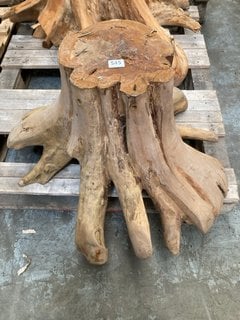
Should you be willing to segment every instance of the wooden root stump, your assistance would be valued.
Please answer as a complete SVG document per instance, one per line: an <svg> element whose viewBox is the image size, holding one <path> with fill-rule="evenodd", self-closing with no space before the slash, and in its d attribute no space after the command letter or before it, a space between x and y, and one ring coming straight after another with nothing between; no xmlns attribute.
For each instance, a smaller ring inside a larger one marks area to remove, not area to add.
<svg viewBox="0 0 240 320"><path fill-rule="evenodd" d="M171 39L162 38L149 27L138 22L123 20L114 20L98 23L79 32L69 32L60 46L59 56L62 84L62 90L58 101L52 106L36 109L24 118L9 136L8 145L15 148L37 144L44 145L45 158L50 162L48 167L39 163L28 176L23 179L22 184L36 181L45 182L71 158L75 158L81 163L80 192L76 231L76 244L91 264L102 264L106 262L108 254L104 239L104 220L106 211L108 187L111 181L114 183L120 200L133 248L138 257L147 259L152 253L152 245L148 220L142 197L142 190L146 190L160 213L166 245L173 254L179 254L181 226L182 221L194 224L203 232L207 232L221 208L227 188L227 181L223 168L217 160L194 149L184 143L175 124L174 115L173 94L175 70L172 66L175 50Z"/></svg>

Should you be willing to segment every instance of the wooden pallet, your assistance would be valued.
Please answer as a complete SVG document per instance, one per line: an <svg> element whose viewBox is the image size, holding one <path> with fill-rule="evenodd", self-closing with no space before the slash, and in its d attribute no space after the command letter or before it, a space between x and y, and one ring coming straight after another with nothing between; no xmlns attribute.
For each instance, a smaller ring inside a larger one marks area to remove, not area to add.
<svg viewBox="0 0 240 320"><path fill-rule="evenodd" d="M175 39L182 45L188 56L190 64L189 75L184 83L185 93L189 101L189 107L187 111L176 116L177 122L192 127L213 130L218 136L220 140L216 143L203 142L203 146L205 153L215 156L224 164L229 182L229 191L224 203L223 213L229 211L239 200L236 180L234 172L230 166L224 142L225 132L218 100L209 77L209 69L210 65L203 36L199 34L189 34L187 35L175 35ZM58 69L56 48L48 50L42 48L41 41L25 35L17 35L12 37L10 44L2 62L2 72L0 76L0 135L7 135L12 128L25 112L36 107L49 104L58 96L60 90L24 90L24 82L22 78L22 70L31 69ZM72 164L63 170L45 186L35 184L24 187L19 187L17 182L34 164L1 162L0 167L0 207L11 208L76 209L79 193L79 165ZM117 198L116 190L110 189L109 198ZM148 210L152 210L149 205Z"/></svg>
<svg viewBox="0 0 240 320"><path fill-rule="evenodd" d="M9 40L11 36L11 34L14 24L8 19L3 21L0 24L0 61L7 47ZM7 8L0 8L0 15L4 14L5 11L6 13Z"/></svg>

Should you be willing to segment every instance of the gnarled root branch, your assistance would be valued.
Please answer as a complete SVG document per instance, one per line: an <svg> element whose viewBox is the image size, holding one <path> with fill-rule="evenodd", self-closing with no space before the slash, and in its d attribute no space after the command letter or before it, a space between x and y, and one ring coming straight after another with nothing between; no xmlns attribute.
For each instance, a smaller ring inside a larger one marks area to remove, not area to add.
<svg viewBox="0 0 240 320"><path fill-rule="evenodd" d="M117 190L128 229L129 235L136 255L141 258L148 258L152 253L152 248L150 232L147 216L142 197L142 190L129 159L126 149L123 129L121 128L117 106L117 98L120 91L115 88L101 93L102 110L108 139L108 144L107 165L109 172L109 174Z"/></svg>
<svg viewBox="0 0 240 320"><path fill-rule="evenodd" d="M5 19L10 18L11 21L15 23L20 22L26 22L37 21L39 15L41 11L45 6L48 0L26 0L14 6L13 6L1 16L1 19Z"/></svg>
<svg viewBox="0 0 240 320"><path fill-rule="evenodd" d="M90 263L98 264L102 264L106 262L108 257L108 252L105 246L104 235L104 222L107 203L107 195L109 180L107 168L105 165L106 152L104 132L100 107L100 99L97 90L80 90L72 86L73 100L73 120L70 138L68 145L68 151L71 156L77 159L81 163L80 190L80 197L78 211L76 231L76 244Z"/></svg>
<svg viewBox="0 0 240 320"><path fill-rule="evenodd" d="M186 28L191 30L195 32L200 30L200 24L196 21L191 18L188 13L181 8L181 7L185 7L183 3L179 5L175 0L175 2L163 1L149 1L149 7L153 15L161 26L178 26Z"/></svg>
<svg viewBox="0 0 240 320"><path fill-rule="evenodd" d="M8 147L18 149L28 146L38 145L43 146L43 153L40 160L28 174L20 180L19 184L23 186L29 184L37 182L43 184L47 183L52 177L68 163L71 159L67 152L67 144L70 131L70 122L68 118L68 114L70 110L69 93L67 89L68 75L61 71L61 76L63 89L57 101L53 105L37 108L25 115L18 125L12 130L8 138Z"/></svg>
<svg viewBox="0 0 240 320"><path fill-rule="evenodd" d="M131 158L134 163L142 182L143 187L148 193L153 200L157 207L161 210L162 220L165 232L165 240L170 250L175 253L178 253L179 247L180 220L187 220L194 224L205 233L210 228L219 209L222 204L223 197L227 190L227 184L224 172L218 161L189 147L183 143L175 127L172 112L166 111L171 109L171 84L164 84L153 87L151 97L153 100L153 111L149 106L149 93L146 93L136 98L136 103L129 102L127 120L127 134L128 148ZM153 114L156 118L151 118Z"/></svg>
<svg viewBox="0 0 240 320"><path fill-rule="evenodd" d="M177 128L181 137L184 139L196 140L205 141L209 141L214 142L218 141L218 137L213 131L196 128L189 127L181 125L177 125Z"/></svg>
<svg viewBox="0 0 240 320"><path fill-rule="evenodd" d="M22 186L36 182L43 184L47 183L52 177L68 163L71 159L66 151L66 144L64 130L64 126L58 123L54 117L54 108L50 106L36 109L31 112L24 117L19 125L14 128L11 132L8 139L8 147L18 149L28 146L40 145L43 146L43 153L40 160L28 174L20 180L19 184Z"/></svg>

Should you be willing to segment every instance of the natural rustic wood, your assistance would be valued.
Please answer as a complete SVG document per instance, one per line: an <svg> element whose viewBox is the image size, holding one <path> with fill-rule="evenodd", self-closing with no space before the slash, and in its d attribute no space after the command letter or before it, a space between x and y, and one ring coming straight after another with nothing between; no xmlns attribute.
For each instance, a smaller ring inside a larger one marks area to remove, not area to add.
<svg viewBox="0 0 240 320"><path fill-rule="evenodd" d="M45 106L35 109L24 116L22 120L21 125L16 127L11 133L8 140L8 144L15 147L16 149L29 145L42 145L44 149L43 155L38 163L32 171L19 182L22 186L36 181L40 183L45 183L58 171L68 163L71 159L67 153L66 148L66 137L69 133L70 127L65 121L65 117L67 118L68 111L70 107L69 98L70 100L69 92L65 92L64 88L68 89L66 83L68 80L65 73L62 73L62 90L58 99L57 102L49 106ZM12 142L12 137L17 137L17 139L13 138L14 142Z"/></svg>
<svg viewBox="0 0 240 320"><path fill-rule="evenodd" d="M178 129L180 136L184 139L199 140L216 142L218 140L217 135L213 132L209 130L199 128L194 130L192 127L182 126L178 126Z"/></svg>
<svg viewBox="0 0 240 320"><path fill-rule="evenodd" d="M125 20L115 20L95 24L80 32L70 32L61 44L59 56L62 84L62 91L56 104L34 110L9 134L9 146L17 148L29 145L44 145L44 153L39 163L21 181L22 186L35 181L44 183L72 157L76 158L81 164L81 187L76 234L77 245L91 263L101 264L107 261L107 251L104 241L104 219L107 200L107 187L110 181L114 183L123 209L131 241L136 255L142 258L148 257L152 251L150 232L145 209L142 199L142 189L146 190L160 212L164 229L164 236L167 247L175 254L179 253L181 221L195 224L201 231L206 232L211 226L222 205L224 195L227 191L227 180L223 169L217 160L195 150L183 143L177 130L174 120L173 93L173 81L178 67L172 64L176 52L174 44L169 36L151 32L152 28L136 22ZM107 60L114 59L125 59L125 68L110 69L107 66Z"/></svg>
<svg viewBox="0 0 240 320"><path fill-rule="evenodd" d="M199 24L198 22L194 20L184 11L181 9L186 9L190 6L189 5L188 1L181 1L183 2L177 1L172 1L166 0L164 1L148 0L148 5L153 15L156 19L160 25L167 26L179 26L190 29L194 31L198 31L200 29Z"/></svg>
<svg viewBox="0 0 240 320"><path fill-rule="evenodd" d="M40 39L44 39L46 36L46 34L43 29L39 23L36 23L38 24L32 26L33 31L34 29L33 36L35 38Z"/></svg>
<svg viewBox="0 0 240 320"><path fill-rule="evenodd" d="M4 53L9 41L14 24L8 19L4 20L6 21L0 21L0 59L2 58L3 54ZM0 8L0 16L6 12L7 12L8 9L6 8Z"/></svg>

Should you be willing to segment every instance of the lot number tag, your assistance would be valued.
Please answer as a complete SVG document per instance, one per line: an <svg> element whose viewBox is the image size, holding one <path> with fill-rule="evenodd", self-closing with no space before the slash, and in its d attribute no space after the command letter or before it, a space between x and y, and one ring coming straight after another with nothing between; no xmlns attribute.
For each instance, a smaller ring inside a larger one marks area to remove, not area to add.
<svg viewBox="0 0 240 320"><path fill-rule="evenodd" d="M125 61L122 59L117 59L115 60L108 60L108 68L124 68L125 66Z"/></svg>

